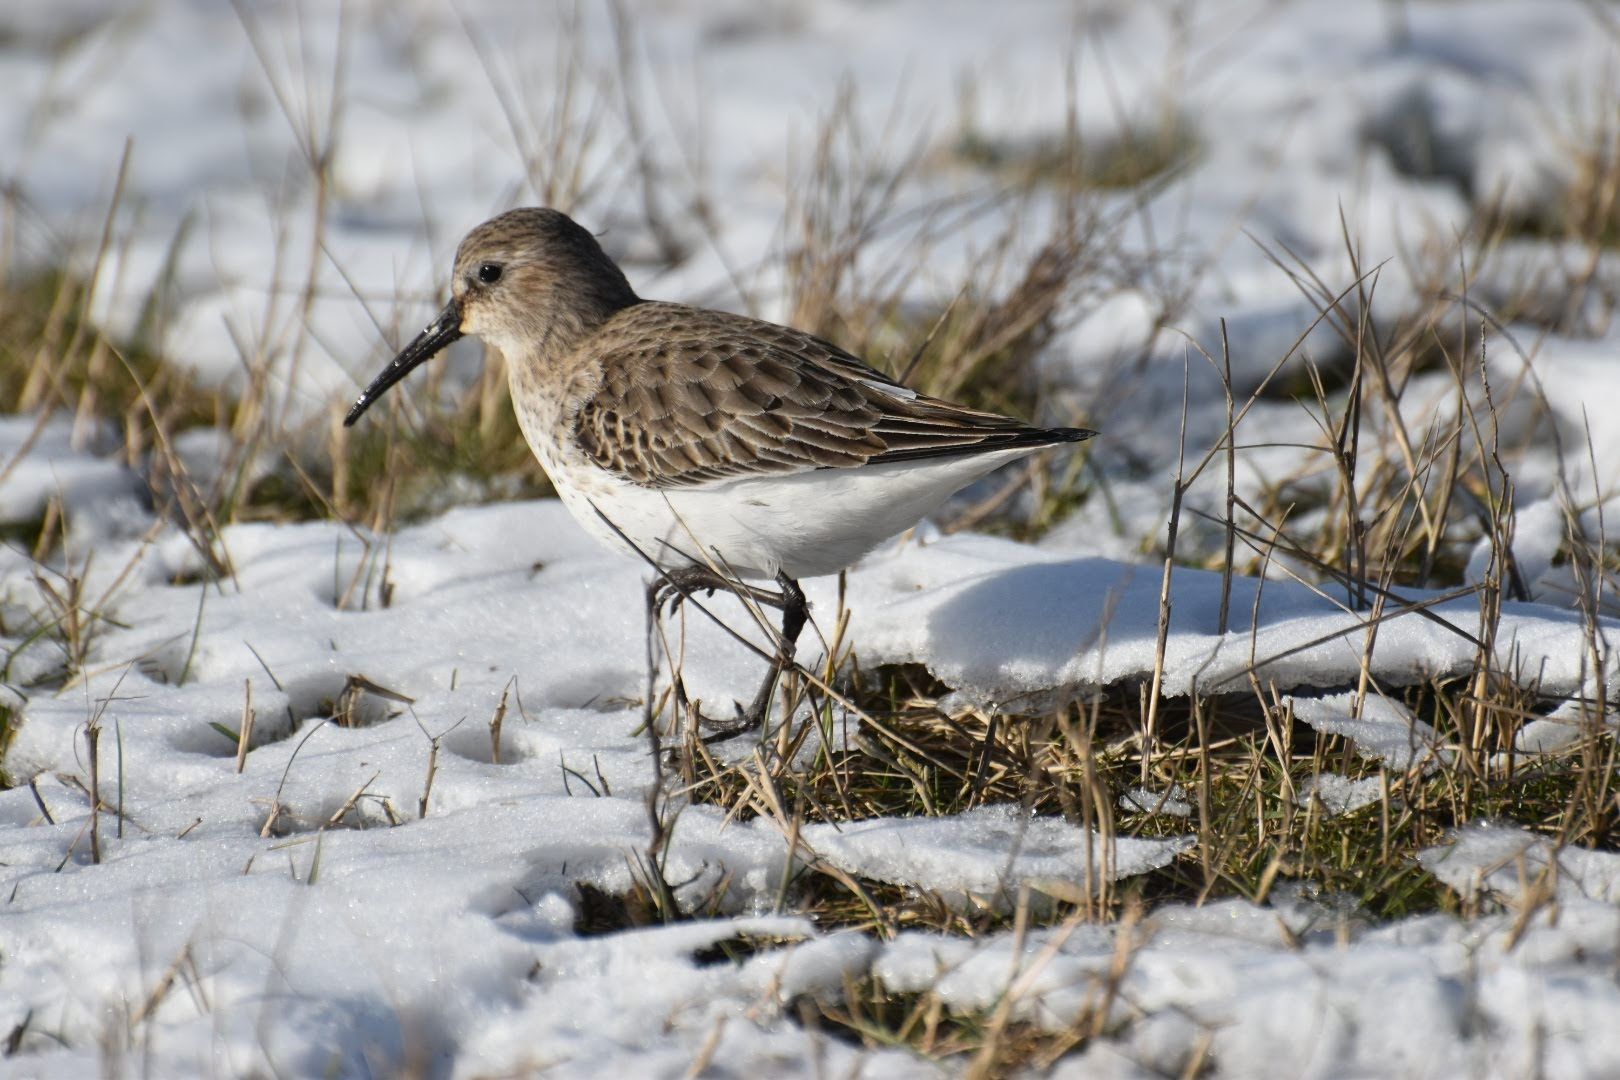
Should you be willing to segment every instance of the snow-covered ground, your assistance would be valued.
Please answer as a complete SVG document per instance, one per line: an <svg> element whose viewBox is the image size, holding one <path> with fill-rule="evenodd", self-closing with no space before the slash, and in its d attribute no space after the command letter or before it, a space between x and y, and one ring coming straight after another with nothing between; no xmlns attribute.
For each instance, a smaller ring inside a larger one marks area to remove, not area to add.
<svg viewBox="0 0 1620 1080"><path fill-rule="evenodd" d="M864 1050L801 1025L793 1003L858 977L1059 1030L1101 1010L1095 1037L1060 1075L1174 1075L1203 1059L1228 1076L1620 1075L1620 857L1548 847L1509 827L1474 827L1423 859L1453 889L1505 901L1503 913L1374 924L1302 894L1150 910L1141 921L959 939L907 931L890 940L824 929L780 910L784 879L807 861L954 901L1006 905L1025 887L1059 898L1184 857L1193 837L1099 843L1079 827L991 806L954 817L808 826L799 834L692 805L676 818L666 876L693 902L726 882L721 918L595 937L575 934L580 885L622 895L649 840L641 567L595 547L551 501L458 508L386 537L336 523L228 525L219 537L230 571L210 586L198 548L147 508L143 482L93 423L0 417L0 523L32 522L54 495L66 511L64 548L43 567L15 546L0 547L0 702L13 729L0 799L0 1072L59 1077L141 1069L156 1074L686 1075L936 1075L904 1050ZM576 152L587 183L572 202L648 294L782 314L781 283L744 272L781 245L788 175L846 85L883 161L921 133L949 148L967 127L1009 149L1061 138L1072 104L1089 139L1177 120L1196 134L1195 163L1123 220L1119 241L1187 290L1157 338L1149 286L1120 281L1049 344L1039 364L1052 400L1078 400L1102 438L1095 466L1113 485L1035 545L924 528L877 551L848 576L848 640L864 667L917 662L978 708L1068 700L1155 670L1162 567L1137 551L1164 529L1186 373L1189 448L1201 453L1226 421L1223 395L1189 341L1217 353L1225 318L1237 387L1246 395L1317 315L1261 247L1293 250L1337 290L1353 280L1341 233L1348 226L1388 319L1420 305L1416 250L1460 234L1485 199L1534 215L1571 183L1569 148L1620 100L1620 30L1579 2L977 3L666 2L629 5L644 131L605 108ZM504 2L224 5L220 3L11 3L0 47L0 167L22 213L6 231L16 265L90 264L127 142L128 167L96 300L114 334L134 328L159 278L176 306L163 348L206 381L232 386L249 359L270 358L292 417L337 409L429 311L458 235L499 208L531 200L574 148L528 143L574 63L587 99L617 71L612 8ZM1501 669L1532 673L1540 694L1620 697L1620 661L1593 657L1560 550L1569 492L1593 533L1620 505L1620 328L1609 318L1620 258L1525 239L1466 276L1487 306L1522 291L1563 312L1569 277L1592 257L1598 286L1568 319L1507 328L1486 356L1505 426L1534 436L1514 460L1520 511L1513 545L1533 600L1506 604L1494 645ZM1337 694L1363 672L1392 689L1473 668L1480 602L1465 596L1385 619L1369 657L1365 618L1330 587L1238 577L1222 634L1220 574L1178 570L1162 681L1167 694L1232 689L1257 662L1305 722L1402 771L1447 752L1397 701ZM633 143L648 145L672 205L706 185L722 226L657 279ZM1294 472L1316 428L1297 406L1267 400L1248 416L1239 487ZM759 661L707 620L688 615L684 675L695 697L723 701L753 685ZM75 640L35 632L53 590L105 615ZM961 280L987 235L934 236L937 280ZM830 637L841 609L834 581L806 582L817 629ZM955 164L908 192L916 201L989 180ZM1525 749L1558 747L1575 710L1527 725ZM302 137L331 151L330 190L310 186ZM1323 804L1349 808L1379 796L1326 776ZM176 449L203 468L219 438L193 431ZM740 963L712 961L716 942L768 941ZM349 699L363 724L331 723L333 703ZM716 599L713 611L746 630L742 607ZM91 771L106 807L91 837ZM355 676L392 693L344 693ZM251 712L251 750L231 738ZM69 660L88 673L54 689Z"/></svg>

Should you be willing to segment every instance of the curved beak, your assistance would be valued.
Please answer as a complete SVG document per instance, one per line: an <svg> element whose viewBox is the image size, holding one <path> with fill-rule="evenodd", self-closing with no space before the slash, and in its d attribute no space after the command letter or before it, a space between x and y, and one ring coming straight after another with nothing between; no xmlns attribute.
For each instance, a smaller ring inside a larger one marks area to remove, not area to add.
<svg viewBox="0 0 1620 1080"><path fill-rule="evenodd" d="M385 367L357 399L344 419L344 426L353 426L362 414L391 387L415 368L431 358L463 335L461 329L461 310L457 301L452 299L433 321Z"/></svg>

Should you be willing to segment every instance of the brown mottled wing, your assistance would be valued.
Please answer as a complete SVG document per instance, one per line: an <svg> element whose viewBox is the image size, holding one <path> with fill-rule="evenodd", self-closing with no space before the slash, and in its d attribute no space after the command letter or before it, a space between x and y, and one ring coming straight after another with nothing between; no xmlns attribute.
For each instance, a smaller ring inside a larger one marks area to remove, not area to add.
<svg viewBox="0 0 1620 1080"><path fill-rule="evenodd" d="M649 302L621 312L585 346L603 361L603 383L579 410L574 431L578 446L596 463L640 485L658 488L692 486L735 477L769 475L1020 446L1038 446L1083 436L1078 432L1038 430L1013 419L967 409L913 393L828 343L788 328L722 313Z"/></svg>

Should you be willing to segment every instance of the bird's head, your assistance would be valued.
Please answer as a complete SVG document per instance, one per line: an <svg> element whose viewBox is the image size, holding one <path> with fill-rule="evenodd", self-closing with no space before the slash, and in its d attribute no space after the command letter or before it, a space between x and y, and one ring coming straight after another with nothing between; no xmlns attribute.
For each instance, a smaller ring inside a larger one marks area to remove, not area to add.
<svg viewBox="0 0 1620 1080"><path fill-rule="evenodd" d="M373 403L411 371L466 334L476 336L499 349L510 363L544 363L637 298L621 271L589 232L560 211L544 208L524 208L506 212L474 228L458 245L451 282L451 299L429 325L388 364L356 401L343 422L352 426Z"/></svg>

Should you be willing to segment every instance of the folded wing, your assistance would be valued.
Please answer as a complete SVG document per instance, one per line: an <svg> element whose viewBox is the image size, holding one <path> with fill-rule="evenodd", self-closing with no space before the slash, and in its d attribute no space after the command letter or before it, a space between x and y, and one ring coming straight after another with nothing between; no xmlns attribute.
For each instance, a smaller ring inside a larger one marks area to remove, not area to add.
<svg viewBox="0 0 1620 1080"><path fill-rule="evenodd" d="M1005 416L974 410L914 393L829 343L794 330L737 316L665 304L642 303L621 313L587 345L605 361L603 383L579 410L573 435L582 451L598 464L641 486L660 488L699 486L729 479L1048 445L1088 438L1092 432L1073 428L1041 429Z"/></svg>

